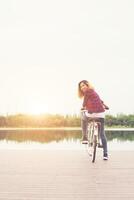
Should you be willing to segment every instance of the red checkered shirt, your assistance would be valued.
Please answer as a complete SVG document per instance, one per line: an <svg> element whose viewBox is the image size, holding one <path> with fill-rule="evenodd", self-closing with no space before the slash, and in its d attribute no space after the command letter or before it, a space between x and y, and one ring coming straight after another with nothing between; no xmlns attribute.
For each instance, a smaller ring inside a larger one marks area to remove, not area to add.
<svg viewBox="0 0 134 200"><path fill-rule="evenodd" d="M83 103L83 107L87 109L89 112L90 113L97 113L104 112L105 110L103 105L103 101L101 100L99 96L96 92L96 91L92 89L89 89L85 91L84 96Z"/></svg>

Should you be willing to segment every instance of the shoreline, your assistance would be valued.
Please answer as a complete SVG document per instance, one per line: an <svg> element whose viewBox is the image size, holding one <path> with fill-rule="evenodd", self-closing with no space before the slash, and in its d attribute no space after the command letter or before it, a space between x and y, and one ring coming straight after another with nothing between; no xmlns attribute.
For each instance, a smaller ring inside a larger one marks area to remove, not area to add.
<svg viewBox="0 0 134 200"><path fill-rule="evenodd" d="M67 130L68 132L68 130L72 131L70 130L74 131L77 130L81 130L81 127L41 127L43 128L39 127L36 128L32 127L34 128L30 127L2 127L1 126L0 131L6 131L6 130L10 131L17 130L15 131L19 130L17 131L22 130L41 130L39 131L48 130ZM134 131L134 128L120 128L122 127L118 128L114 128L110 127L112 128L105 128L105 131Z"/></svg>

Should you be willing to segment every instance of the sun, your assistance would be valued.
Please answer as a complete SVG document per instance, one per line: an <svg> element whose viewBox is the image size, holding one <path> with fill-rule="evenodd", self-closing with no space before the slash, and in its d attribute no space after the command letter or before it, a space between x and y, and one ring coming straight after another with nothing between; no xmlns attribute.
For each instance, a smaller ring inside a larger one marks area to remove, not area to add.
<svg viewBox="0 0 134 200"><path fill-rule="evenodd" d="M38 100L34 99L30 99L26 101L25 101L21 107L20 111L23 113L33 115L51 114L56 115L54 114L59 114L64 115L68 112L67 109L69 106L60 102L57 101L51 102L52 101L48 99Z"/></svg>
<svg viewBox="0 0 134 200"><path fill-rule="evenodd" d="M42 104L38 102L39 103L35 102L37 103L34 102L31 102L26 108L26 105L24 111L25 109L25 113L29 114L38 115L47 113L51 112L49 110L49 106L45 104Z"/></svg>

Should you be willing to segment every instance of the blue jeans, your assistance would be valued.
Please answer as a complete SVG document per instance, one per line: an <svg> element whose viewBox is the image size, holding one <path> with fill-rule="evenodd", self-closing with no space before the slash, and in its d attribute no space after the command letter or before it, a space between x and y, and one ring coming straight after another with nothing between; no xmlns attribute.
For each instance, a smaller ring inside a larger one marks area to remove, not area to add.
<svg viewBox="0 0 134 200"><path fill-rule="evenodd" d="M95 120L101 123L100 132L100 136L103 147L103 150L104 154L107 154L108 150L107 149L107 140L104 129L104 125L105 121L104 118L98 118L98 120ZM86 113L82 113L81 117L81 121L82 133L83 137L87 137L88 131L88 120L89 118L84 114Z"/></svg>

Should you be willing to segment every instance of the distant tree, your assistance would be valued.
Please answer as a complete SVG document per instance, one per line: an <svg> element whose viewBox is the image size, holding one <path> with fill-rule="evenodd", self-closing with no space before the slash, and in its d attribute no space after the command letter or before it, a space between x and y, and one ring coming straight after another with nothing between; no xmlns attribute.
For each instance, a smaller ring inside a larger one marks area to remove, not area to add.
<svg viewBox="0 0 134 200"><path fill-rule="evenodd" d="M65 115L65 116L57 114L54 115L50 114L40 115L36 116L36 115L17 114L15 115L0 116L0 127L80 127L81 125L81 120L80 115ZM130 127L134 127L134 115L131 114L131 115L118 114L117 116L107 115L106 114L105 122L106 126L110 127L117 126Z"/></svg>

